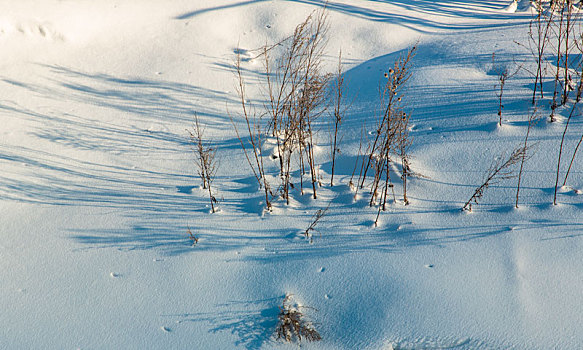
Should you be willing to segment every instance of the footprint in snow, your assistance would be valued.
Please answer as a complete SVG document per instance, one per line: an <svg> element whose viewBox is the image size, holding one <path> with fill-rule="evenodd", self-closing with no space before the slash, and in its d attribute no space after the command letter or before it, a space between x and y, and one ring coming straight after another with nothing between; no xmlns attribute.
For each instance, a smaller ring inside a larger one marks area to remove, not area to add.
<svg viewBox="0 0 583 350"><path fill-rule="evenodd" d="M401 350L424 349L428 350L447 349L469 349L482 348L483 343L474 341L468 338L452 339L444 339L423 337L418 339L410 340L406 340L388 343L388 350Z"/></svg>
<svg viewBox="0 0 583 350"><path fill-rule="evenodd" d="M187 194L192 194L192 192L195 187L193 186L176 186L177 190L178 193Z"/></svg>

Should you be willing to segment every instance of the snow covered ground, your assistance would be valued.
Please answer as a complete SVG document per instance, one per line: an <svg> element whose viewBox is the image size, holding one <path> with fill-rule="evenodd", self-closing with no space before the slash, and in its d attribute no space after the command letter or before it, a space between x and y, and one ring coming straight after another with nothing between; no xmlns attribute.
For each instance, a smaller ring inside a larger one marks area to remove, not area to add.
<svg viewBox="0 0 583 350"><path fill-rule="evenodd" d="M330 30L326 67L333 72L340 48L345 61L352 105L343 128L342 152L332 188L324 182L317 201L293 191L291 205L276 200L273 213L264 213L263 198L241 150L227 111L238 111L233 68L236 52L243 52L242 64L252 100L265 98L254 83L263 66L249 51L290 34L298 23L324 3L313 0L265 1L161 1L1 0L0 7L0 205L0 349L295 349L297 345L274 340L278 309L287 293L308 307L323 341L301 344L306 349L575 349L583 347L583 195L583 167L577 159L566 187L559 188L558 205L552 205L557 151L569 108L560 108L557 122L540 121L530 132L536 153L526 162L519 210L514 208L516 179L505 180L489 188L471 214L460 210L484 177L492 160L522 144L526 132L533 78L523 69L505 85L503 127L497 126L496 69L522 64L532 68L532 56L516 42L528 44L529 1L512 1L336 0L328 2ZM377 209L368 207L366 195L356 200L348 184L356 159L363 122L370 128L383 75L394 61L413 44L418 46L407 97L412 111L412 168L425 176L409 180L410 206L392 202L377 228L372 225ZM221 211L211 215L207 195L201 188L186 129L192 126L195 111L216 147L220 165L214 184ZM302 235L314 213L331 203L311 243ZM579 114L572 121L565 140L569 155L581 135L583 124ZM324 130L320 131L322 178L329 179L330 167ZM194 247L188 236L187 226L200 239ZM542 105L540 114L547 117L548 107Z"/></svg>

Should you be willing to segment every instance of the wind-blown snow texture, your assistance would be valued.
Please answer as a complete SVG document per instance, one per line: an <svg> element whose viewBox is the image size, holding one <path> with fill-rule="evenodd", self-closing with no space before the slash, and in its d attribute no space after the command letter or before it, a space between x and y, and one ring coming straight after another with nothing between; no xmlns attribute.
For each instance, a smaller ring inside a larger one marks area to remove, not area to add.
<svg viewBox="0 0 583 350"><path fill-rule="evenodd" d="M497 127L496 70L490 57L496 52L496 65L511 67L533 58L515 42L526 43L531 13L527 1L432 1L426 0L330 1L327 68L333 71L340 48L345 59L352 105L343 128L342 153L335 177L336 187L322 186L317 201L293 192L292 205L277 201L273 213L262 214L264 204L228 117L238 111L232 62L239 51L250 97L260 107L263 96L255 83L262 67L251 50L284 37L322 2L309 0L269 1L66 1L0 0L0 217L0 349L223 349L298 348L273 339L279 306L287 293L309 307L323 341L304 345L310 349L575 349L583 347L583 271L581 264L583 237L583 167L577 161L567 187L560 189L557 206L552 205L555 159L568 110L561 110L558 123L539 122L530 135L537 153L526 163L520 209L514 209L515 179L492 185L470 215L459 210L479 184L493 159L521 144L526 132L532 78L524 69L506 83L503 127ZM407 99L412 113L412 168L426 177L410 179L410 206L392 203L376 229L372 225L377 209L368 207L366 196L354 201L349 184L364 122L370 130L383 74L398 56L418 42ZM195 110L217 148L220 165L214 184L221 212L210 215L206 191L202 191L185 129L191 127ZM331 202L330 210L318 225L312 245L301 235L314 213ZM580 136L582 123L577 115L566 138L570 150ZM322 177L329 180L330 165L325 142L321 144ZM187 234L187 225L200 239L193 248Z"/></svg>

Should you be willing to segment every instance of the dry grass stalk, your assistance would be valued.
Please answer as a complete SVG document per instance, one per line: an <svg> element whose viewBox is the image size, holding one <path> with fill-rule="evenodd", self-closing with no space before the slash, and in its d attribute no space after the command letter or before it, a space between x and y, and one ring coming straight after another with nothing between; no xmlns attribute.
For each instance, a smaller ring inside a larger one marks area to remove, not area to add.
<svg viewBox="0 0 583 350"><path fill-rule="evenodd" d="M195 113L194 117L193 130L187 130L190 136L190 139L193 146L193 150L197 159L198 172L200 177L203 182L203 189L207 189L211 205L211 209L214 214L215 210L215 205L217 201L212 192L211 183L213 182L217 167L215 159L216 153L216 148L204 141L204 129L199 122L198 116Z"/></svg>
<svg viewBox="0 0 583 350"><path fill-rule="evenodd" d="M495 85L496 92L496 96L498 99L498 108L499 126L502 126L502 110L505 108L502 102L503 98L504 88L507 80L515 76L519 72L522 67L520 66L516 67L516 69L511 72L507 66L496 67L495 54L494 52L492 55L492 60L493 68L496 72L498 76L498 84Z"/></svg>
<svg viewBox="0 0 583 350"><path fill-rule="evenodd" d="M573 0L567 0L565 5L563 6L567 8L566 14L564 48L564 55L563 80L563 87L562 100L561 102L563 105L567 103L569 94L572 89L571 80L571 76L569 72L569 62L570 53L574 46L575 46L571 39L575 36L575 32L577 19L576 15L573 10Z"/></svg>
<svg viewBox="0 0 583 350"><path fill-rule="evenodd" d="M410 146L412 143L412 139L409 133L409 126L410 114L403 113L402 117L401 126L399 129L398 141L397 146L397 154L400 158L401 162L402 174L401 174L403 193L403 201L405 205L409 205L409 201L407 195L407 180L411 172L410 167L410 156L408 151Z"/></svg>
<svg viewBox="0 0 583 350"><path fill-rule="evenodd" d="M340 50L338 62L338 67L334 81L334 103L332 117L331 140L331 174L330 185L334 186L334 176L336 155L340 152L338 145L340 140L338 135L340 127L343 121L346 110L346 107L343 107L343 100L347 91L345 80L345 75L342 68L342 53Z"/></svg>
<svg viewBox="0 0 583 350"><path fill-rule="evenodd" d="M582 134L573 152L567 171L565 175L564 182L563 180L562 186L565 186L569 175L576 156L576 154L577 154L581 144L583 141L583 134Z"/></svg>
<svg viewBox="0 0 583 350"><path fill-rule="evenodd" d="M542 0L535 0L535 6L537 9L536 17L530 22L529 29L529 47L532 55L535 57L537 65L534 84L533 87L532 104L535 104L537 88L538 87L540 98L544 98L543 83L544 72L545 54L552 30L552 25L554 21L554 11L545 11Z"/></svg>
<svg viewBox="0 0 583 350"><path fill-rule="evenodd" d="M520 165L518 176L515 207L518 208L520 188L521 184L524 165L527 159L531 157L526 152L531 149L528 145L529 136L532 128L537 122L537 108L534 108L531 114L528 119L528 125L527 130L524 141L523 147L524 151L521 156Z"/></svg>
<svg viewBox="0 0 583 350"><path fill-rule="evenodd" d="M262 154L262 135L261 118L256 116L248 102L246 97L245 82L242 74L240 53L238 51L235 65L237 77L237 91L242 110L242 114L245 120L251 150L253 151L253 157L251 158L243 140L240 135L231 115L229 115L233 126L248 163L252 170L260 188L264 189L266 208L271 211L271 203L270 199L271 191L270 186L265 175L265 169Z"/></svg>
<svg viewBox="0 0 583 350"><path fill-rule="evenodd" d="M351 176L349 183L350 188L354 190L355 192L355 197L356 199L358 189L358 188L359 187L354 185L354 178L359 162L359 160L362 154L362 148L365 131L366 127L366 123L364 121L361 128L361 133L359 141L359 148L357 154L357 156ZM361 167L363 165L361 162ZM361 168L361 172L362 172L362 168Z"/></svg>
<svg viewBox="0 0 583 350"><path fill-rule="evenodd" d="M499 91L496 95L499 100L498 109L499 122L499 126L502 126L502 110L504 107L502 103L502 98L504 90L504 87L505 83L509 76L508 70L504 69L503 71L498 73L499 85Z"/></svg>
<svg viewBox="0 0 583 350"><path fill-rule="evenodd" d="M559 8L558 27L555 25L556 30L557 44L555 48L556 50L555 72L554 83L554 88L552 100L551 105L551 113L549 117L550 122L555 122L555 109L558 107L557 98L559 87L561 68L561 63L563 60L564 54L563 56L562 46L568 34L565 28L565 5L564 0L560 0L556 2L556 3Z"/></svg>
<svg viewBox="0 0 583 350"><path fill-rule="evenodd" d="M192 243L192 246L195 246L198 242L198 237L195 236L192 232L189 226L187 226L187 232Z"/></svg>
<svg viewBox="0 0 583 350"><path fill-rule="evenodd" d="M313 241L313 237L312 232L316 230L316 227L321 219L325 216L329 208L331 203L327 203L329 204L323 209L320 209L316 211L316 212L312 217L309 225L304 232L305 237L310 239L310 243L314 242Z"/></svg>
<svg viewBox="0 0 583 350"><path fill-rule="evenodd" d="M573 108L579 103L583 94L583 63L579 63L578 71L578 77L579 81L577 85L576 93L576 97L573 103ZM575 158L578 151L583 140L583 134L582 134L574 150L563 182L562 186L565 186L573 164ZM576 47L579 52L583 54L583 33L579 35L579 39L574 41ZM568 120L563 135L561 145L562 146L565 134L568 126L569 120ZM573 114L574 110L572 108L569 118L570 119Z"/></svg>
<svg viewBox="0 0 583 350"><path fill-rule="evenodd" d="M470 199L466 202L462 208L463 211L472 211L472 204L478 204L478 201L483 197L484 191L492 185L497 183L502 180L515 177L511 168L511 167L522 160L527 150L523 147L519 147L513 151L511 155L503 162L501 157L490 166L484 181L474 192Z"/></svg>

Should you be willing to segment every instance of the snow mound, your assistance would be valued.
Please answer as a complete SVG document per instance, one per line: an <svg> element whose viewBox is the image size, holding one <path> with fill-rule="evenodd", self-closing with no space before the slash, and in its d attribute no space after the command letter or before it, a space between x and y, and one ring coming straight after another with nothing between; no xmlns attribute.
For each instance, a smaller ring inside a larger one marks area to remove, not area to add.
<svg viewBox="0 0 583 350"><path fill-rule="evenodd" d="M515 13L517 10L518 5L517 0L513 0L512 3L505 7L502 11L504 12L511 13Z"/></svg>

